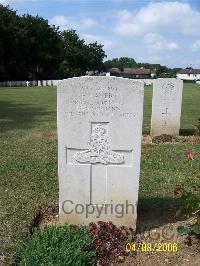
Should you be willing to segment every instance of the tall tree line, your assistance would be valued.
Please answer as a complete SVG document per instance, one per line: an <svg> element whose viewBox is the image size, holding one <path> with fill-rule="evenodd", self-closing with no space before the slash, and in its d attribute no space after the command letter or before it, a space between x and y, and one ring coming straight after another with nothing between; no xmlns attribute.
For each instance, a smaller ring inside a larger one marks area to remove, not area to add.
<svg viewBox="0 0 200 266"><path fill-rule="evenodd" d="M73 30L69 30L61 32L58 27L48 24L48 21L38 16L26 15L20 16L8 6L4 6L0 4L0 80L25 80L30 79L37 80L42 79L65 78L82 75L87 71L92 70L102 71L104 68L103 60L106 56L102 45L96 42L94 43L86 44L84 40L79 38L78 34Z"/></svg>

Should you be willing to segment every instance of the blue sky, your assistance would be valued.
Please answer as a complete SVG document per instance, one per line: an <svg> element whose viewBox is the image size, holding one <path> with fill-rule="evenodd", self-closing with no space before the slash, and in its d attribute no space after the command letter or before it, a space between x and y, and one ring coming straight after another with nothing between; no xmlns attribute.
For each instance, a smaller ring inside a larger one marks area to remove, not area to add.
<svg viewBox="0 0 200 266"><path fill-rule="evenodd" d="M20 14L28 13L41 16L49 20L49 23L59 26L63 30L72 28L76 30L80 37L85 39L87 43L96 41L103 44L107 55L107 59L124 56L132 57L138 62L143 62L158 63L172 67L183 67L192 66L200 69L200 0L180 1L167 1L129 0L61 0L0 0L1 4L8 5Z"/></svg>

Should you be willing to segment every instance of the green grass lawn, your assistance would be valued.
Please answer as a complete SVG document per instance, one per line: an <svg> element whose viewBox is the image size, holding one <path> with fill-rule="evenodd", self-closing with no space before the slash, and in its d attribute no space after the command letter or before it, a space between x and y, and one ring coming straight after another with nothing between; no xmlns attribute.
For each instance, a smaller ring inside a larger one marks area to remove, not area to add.
<svg viewBox="0 0 200 266"><path fill-rule="evenodd" d="M53 87L36 88L0 88L0 130L1 134L0 143L0 179L1 183L0 190L0 265L4 262L8 263L12 255L17 240L26 236L33 220L40 210L46 208L55 209L58 205L57 155L56 116L56 89ZM173 206L174 202L172 190L176 184L183 184L189 190L193 190L200 193L200 175L199 171L200 159L200 149L199 145L184 143L180 144L143 144L142 151L140 192L139 206L148 207L160 207L162 206L169 207ZM192 84L185 84L184 88L182 112L181 125L182 133L194 132L194 126L200 116L199 108L200 92L200 86ZM143 131L147 133L150 129L152 87L145 87L144 124ZM187 149L191 149L194 151L195 161L189 161L186 156Z"/></svg>

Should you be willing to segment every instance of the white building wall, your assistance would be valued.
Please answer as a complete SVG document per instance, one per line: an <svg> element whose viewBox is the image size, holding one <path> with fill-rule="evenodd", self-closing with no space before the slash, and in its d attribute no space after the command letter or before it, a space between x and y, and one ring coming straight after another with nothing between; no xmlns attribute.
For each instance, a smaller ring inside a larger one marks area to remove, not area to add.
<svg viewBox="0 0 200 266"><path fill-rule="evenodd" d="M179 79L186 80L200 80L200 74L177 74L177 78Z"/></svg>

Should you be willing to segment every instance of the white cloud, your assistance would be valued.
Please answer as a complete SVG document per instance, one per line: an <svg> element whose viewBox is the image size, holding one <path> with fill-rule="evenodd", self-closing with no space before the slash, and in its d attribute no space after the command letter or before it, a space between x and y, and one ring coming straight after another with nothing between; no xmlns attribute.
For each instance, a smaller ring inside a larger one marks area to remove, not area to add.
<svg viewBox="0 0 200 266"><path fill-rule="evenodd" d="M98 25L98 23L94 20L90 18L85 18L81 20L82 26L85 28L92 28Z"/></svg>
<svg viewBox="0 0 200 266"><path fill-rule="evenodd" d="M191 46L191 49L193 52L200 51L200 40L195 41Z"/></svg>
<svg viewBox="0 0 200 266"><path fill-rule="evenodd" d="M106 39L102 36L89 34L82 34L81 37L88 43L92 43L97 41L99 43L103 45L104 45L104 49L107 50L113 49L115 46L114 42L110 40Z"/></svg>
<svg viewBox="0 0 200 266"><path fill-rule="evenodd" d="M178 1L176 2L164 2L150 3L145 7L134 13L130 13L129 11L125 10L120 11L117 17L118 21L115 29L118 34L125 35L140 35L145 34L149 32L174 32L186 34L200 35L200 12L192 8L189 3L183 3Z"/></svg>
<svg viewBox="0 0 200 266"><path fill-rule="evenodd" d="M144 41L148 49L153 52L157 52L167 50L171 51L174 50L180 49L177 43L175 42L168 42L165 38L158 34L154 33L149 33L144 36Z"/></svg>
<svg viewBox="0 0 200 266"><path fill-rule="evenodd" d="M53 18L49 20L50 24L57 26L61 27L60 28L60 30L65 30L73 28L76 28L77 27L77 23L73 18L62 16L54 16Z"/></svg>
<svg viewBox="0 0 200 266"><path fill-rule="evenodd" d="M5 6L13 4L18 5L19 4L20 5L24 4L28 4L32 2L39 2L39 0L0 0L0 4L3 4Z"/></svg>
<svg viewBox="0 0 200 266"><path fill-rule="evenodd" d="M132 19L132 13L130 11L123 9L125 10L120 11L118 14L120 21L121 22L127 22Z"/></svg>
<svg viewBox="0 0 200 266"><path fill-rule="evenodd" d="M87 29L92 28L98 25L98 23L94 20L90 18L83 18L79 20L77 20L72 17L68 17L60 15L59 16L55 16L49 20L50 24L61 27L60 28L60 30L77 29Z"/></svg>
<svg viewBox="0 0 200 266"><path fill-rule="evenodd" d="M12 0L0 0L0 4L4 5L5 6L10 4L11 2L12 4Z"/></svg>

